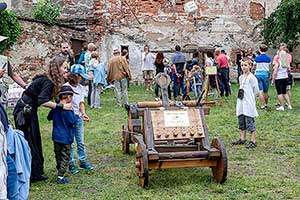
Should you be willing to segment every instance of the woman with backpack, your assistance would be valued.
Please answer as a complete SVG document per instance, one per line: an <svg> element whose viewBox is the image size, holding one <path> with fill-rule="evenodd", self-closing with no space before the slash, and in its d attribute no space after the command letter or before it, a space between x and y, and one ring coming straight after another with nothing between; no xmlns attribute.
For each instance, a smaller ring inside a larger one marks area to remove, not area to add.
<svg viewBox="0 0 300 200"><path fill-rule="evenodd" d="M284 50L280 50L279 55L279 60L276 62L274 62L274 67L271 84L274 85L274 82L277 92L277 94L280 105L276 110L279 111L284 111L284 100L286 100L286 102L288 105L288 109L291 110L292 108L290 101L289 94L288 96L286 88L287 90L288 75L288 71L290 71L290 65L288 55Z"/></svg>

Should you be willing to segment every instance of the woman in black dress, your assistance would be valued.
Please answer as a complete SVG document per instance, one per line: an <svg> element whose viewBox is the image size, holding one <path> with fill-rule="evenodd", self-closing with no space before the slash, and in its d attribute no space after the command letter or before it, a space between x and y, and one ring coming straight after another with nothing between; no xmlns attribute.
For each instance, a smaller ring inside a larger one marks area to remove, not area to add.
<svg viewBox="0 0 300 200"><path fill-rule="evenodd" d="M44 169L43 165L44 161L42 150L41 136L40 133L38 116L37 112L39 106L43 106L51 108L59 107L62 109L72 109L71 104L64 105L55 103L50 101L52 98L56 97L59 91L60 87L64 84L67 73L67 64L65 58L58 56L50 61L49 70L48 74L38 75L32 80L32 82L26 89L23 93L21 98L18 101L14 109L13 113L15 121L16 128L23 131L26 139L27 140L31 150L32 159L31 166L31 182L45 180L49 177L44 175Z"/></svg>

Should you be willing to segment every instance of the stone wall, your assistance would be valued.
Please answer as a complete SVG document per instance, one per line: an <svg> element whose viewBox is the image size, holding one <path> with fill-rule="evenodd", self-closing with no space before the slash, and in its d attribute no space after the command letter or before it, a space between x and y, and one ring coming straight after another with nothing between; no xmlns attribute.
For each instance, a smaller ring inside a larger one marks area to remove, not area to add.
<svg viewBox="0 0 300 200"><path fill-rule="evenodd" d="M272 11L270 5L277 5L280 1L276 0L268 1L265 5L265 1L231 0L196 0L199 10L191 16L185 13L183 8L186 1L182 0L154 0L156 1L142 0L138 1L134 0L128 6L124 1L112 0L107 1L99 0L95 2L95 15L99 17L99 21L93 21L89 26L92 31L101 24L111 25L104 29L99 29L103 36L103 43L101 50L102 59L106 60L110 57L113 46L129 46L129 61L132 68L134 77L138 77L141 73L141 55L144 45L148 44L153 51L167 51L174 50L175 45L179 44L183 47L193 46L195 49L208 47L209 48L220 47L233 56L232 52L239 48L247 49L251 47L257 48L262 41L260 33L262 28L258 26L262 19ZM110 13L105 13L108 9Z"/></svg>
<svg viewBox="0 0 300 200"><path fill-rule="evenodd" d="M141 53L145 44L148 44L152 50L169 52L173 50L175 45L178 44L182 46L184 50L191 48L195 49L219 47L226 50L229 54L234 56L234 51L239 48L246 49L250 47L256 48L262 41L260 33L262 27L258 26L262 19L270 14L277 6L280 0L258 0L254 1L244 0L194 0L199 8L196 13L188 14L184 12L184 4L190 0L132 0L128 1L118 0L53 0L62 6L62 16L61 21L69 22L70 27L76 27L79 23L83 31L76 31L72 29L63 28L58 26L50 27L40 24L22 21L22 25L25 31L18 43L8 52L11 56L16 57L15 65L23 69L28 69L34 66L44 65L50 57L58 51L57 41L56 37L61 39L68 40L74 36L89 42L92 41L96 42L99 46L102 61L106 61L112 56L112 47L117 46L129 47L129 60L134 78L138 78L141 74ZM28 15L33 7L32 0L13 0L12 5L13 9L21 15Z"/></svg>
<svg viewBox="0 0 300 200"><path fill-rule="evenodd" d="M86 34L85 32L73 30L68 28L64 28L57 26L49 26L41 23L29 21L20 20L21 24L23 28L23 33L17 43L10 49L4 53L8 56L16 71L20 72L22 76L26 81L30 79L37 74L42 73L48 70L48 66L49 60L60 52L60 45L62 41L70 41L71 39L75 39L87 41L96 41L96 36L92 34Z"/></svg>

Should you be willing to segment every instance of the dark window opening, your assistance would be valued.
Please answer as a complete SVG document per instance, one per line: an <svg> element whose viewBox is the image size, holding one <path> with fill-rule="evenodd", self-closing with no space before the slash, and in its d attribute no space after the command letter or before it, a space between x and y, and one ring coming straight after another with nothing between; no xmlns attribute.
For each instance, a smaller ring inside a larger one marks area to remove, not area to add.
<svg viewBox="0 0 300 200"><path fill-rule="evenodd" d="M86 41L75 39L71 39L71 47L73 51L73 56L75 59L75 63L77 63L79 59L80 55L83 50L84 46L86 42Z"/></svg>
<svg viewBox="0 0 300 200"><path fill-rule="evenodd" d="M122 56L126 56L127 61L129 58L129 46L127 45L121 45L121 52Z"/></svg>

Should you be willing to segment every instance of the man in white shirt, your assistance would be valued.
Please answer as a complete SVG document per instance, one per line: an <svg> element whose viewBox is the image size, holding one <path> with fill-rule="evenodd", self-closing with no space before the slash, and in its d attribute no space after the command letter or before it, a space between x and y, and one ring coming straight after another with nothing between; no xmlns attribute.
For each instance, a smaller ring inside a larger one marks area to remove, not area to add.
<svg viewBox="0 0 300 200"><path fill-rule="evenodd" d="M155 55L149 51L149 47L147 44L144 48L144 52L142 54L142 61L143 63L142 68L144 80L144 82L146 90L150 90L153 91L152 87L154 76L154 72L155 68L154 64L155 60Z"/></svg>

